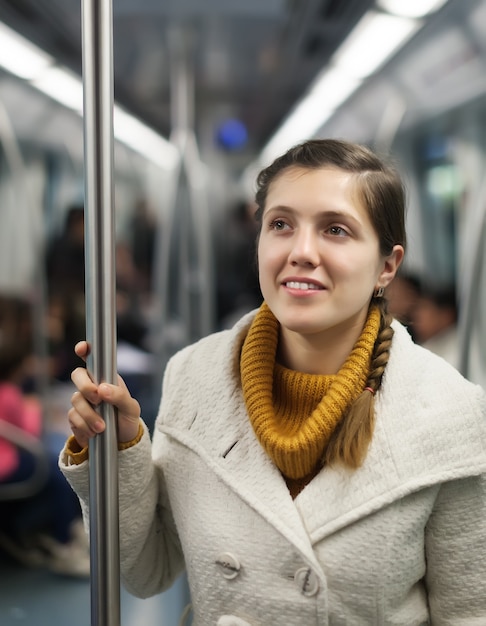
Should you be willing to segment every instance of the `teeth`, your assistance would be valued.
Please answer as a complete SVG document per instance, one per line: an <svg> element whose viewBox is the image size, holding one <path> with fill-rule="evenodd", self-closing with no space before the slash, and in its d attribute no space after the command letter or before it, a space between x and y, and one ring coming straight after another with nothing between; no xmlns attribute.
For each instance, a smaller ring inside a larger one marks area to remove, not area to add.
<svg viewBox="0 0 486 626"><path fill-rule="evenodd" d="M289 288L302 290L317 289L316 285L304 282L291 281L286 283L287 287Z"/></svg>

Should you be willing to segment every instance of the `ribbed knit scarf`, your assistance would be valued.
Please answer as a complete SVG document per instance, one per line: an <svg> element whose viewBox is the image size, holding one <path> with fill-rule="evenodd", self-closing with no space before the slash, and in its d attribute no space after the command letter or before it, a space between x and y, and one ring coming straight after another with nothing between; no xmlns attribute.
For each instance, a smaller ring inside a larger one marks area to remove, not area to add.
<svg viewBox="0 0 486 626"><path fill-rule="evenodd" d="M301 479L313 473L322 459L324 451L337 425L349 407L364 389L369 373L372 352L379 331L380 313L376 307L371 309L362 332L352 351L337 374L326 376L306 374L289 370L276 363L279 328L279 324L267 304L263 303L253 321L242 348L240 365L243 393L250 421L260 443L285 477L293 479Z"/></svg>

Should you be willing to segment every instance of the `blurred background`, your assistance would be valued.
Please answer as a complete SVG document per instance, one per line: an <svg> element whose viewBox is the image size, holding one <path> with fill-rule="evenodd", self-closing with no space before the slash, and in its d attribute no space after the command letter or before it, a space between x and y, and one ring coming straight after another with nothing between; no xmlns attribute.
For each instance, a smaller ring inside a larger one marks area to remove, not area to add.
<svg viewBox="0 0 486 626"><path fill-rule="evenodd" d="M262 302L254 265L253 183L259 170L287 148L309 137L335 137L361 142L396 161L407 185L409 249L401 273L388 290L391 309L417 341L445 357L467 377L486 388L486 177L486 0L113 0L114 99L114 191L116 243L117 366L142 406L144 419L152 427L160 398L160 381L167 359L180 348L206 334L229 326L242 314ZM62 490L51 466L67 435L66 416L72 390L69 373L78 364L71 347L85 336L84 170L82 43L82 3L78 0L0 0L0 445L0 556L0 623L4 626L20 623L50 624L68 611L71 626L89 623L89 591L87 549L78 533L79 512ZM144 602L123 594L123 625L176 625L188 598L184 579L168 593ZM51 481L58 486L52 507L39 506L39 496ZM53 532L63 510L65 531Z"/></svg>

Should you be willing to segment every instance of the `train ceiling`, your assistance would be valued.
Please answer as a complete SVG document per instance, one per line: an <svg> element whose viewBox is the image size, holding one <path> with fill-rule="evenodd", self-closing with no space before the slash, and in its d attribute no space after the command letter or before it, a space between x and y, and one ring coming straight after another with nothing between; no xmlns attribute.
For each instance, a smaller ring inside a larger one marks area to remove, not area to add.
<svg viewBox="0 0 486 626"><path fill-rule="evenodd" d="M372 4L374 0L113 0L115 97L118 102L167 138L173 126L171 107L171 38L188 40L188 66L195 82L194 125L201 148L209 147L220 124L229 119L241 120L248 131L247 151L253 153L259 150L353 26ZM81 74L81 0L0 0L0 19L56 58L64 65Z"/></svg>
<svg viewBox="0 0 486 626"><path fill-rule="evenodd" d="M174 127L175 108L171 103L174 80L174 53L180 43L185 42L189 74L194 76L193 125L203 160L224 157L226 166L230 161L239 172L255 157L361 17L376 4L373 0L113 0L115 100L167 139ZM402 126L428 114L459 104L463 100L486 92L486 0L450 0L443 10L427 19L424 27L384 69L369 79L321 132L367 141L380 134L380 129L389 114ZM0 0L0 20L58 59L59 63L81 74L81 0ZM54 117L38 99L27 96L14 80L0 73L0 97L15 113L16 131L32 138L35 128L44 141L49 139L52 123L65 128L64 137L69 135L69 114L61 112ZM230 156L214 138L224 121L239 119L249 132L246 147Z"/></svg>

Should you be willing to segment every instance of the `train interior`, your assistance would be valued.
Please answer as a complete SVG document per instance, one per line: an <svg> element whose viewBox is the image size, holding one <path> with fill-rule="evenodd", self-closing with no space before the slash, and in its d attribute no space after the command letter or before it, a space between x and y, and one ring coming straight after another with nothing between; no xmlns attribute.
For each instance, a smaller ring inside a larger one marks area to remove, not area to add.
<svg viewBox="0 0 486 626"><path fill-rule="evenodd" d="M262 302L254 267L255 230L252 218L254 183L258 171L291 145L310 137L335 137L363 143L394 159L405 177L408 201L408 249L403 269L389 298L417 341L440 352L474 383L486 386L486 0L245 0L113 0L114 160L114 207L116 242L116 353L118 369L142 407L142 414L151 428L156 418L163 370L173 352L209 333L228 327L242 314ZM14 486L0 482L0 620L1 626L62 624L85 626L90 620L90 573L63 566L51 567L49 547L11 545L3 529L10 511L23 511L19 522L45 524L46 512L32 503L41 489L47 456L57 455L69 433L67 415L73 390L69 372L80 363L71 347L85 336L85 168L83 108L83 14L89 0L0 0L0 347L22 354L21 389L38 419L29 435L0 424L0 439L35 457L37 463L30 478ZM122 626L178 626L191 599L183 575L170 590L144 601L121 590ZM12 355L0 356L5 382ZM453 329L447 349L436 334ZM413 317L411 307L421 300L420 315Z"/></svg>

